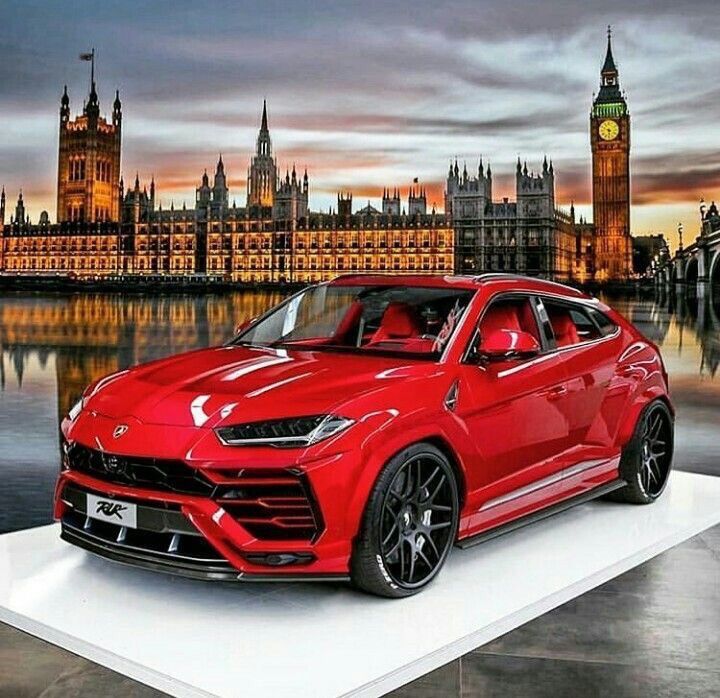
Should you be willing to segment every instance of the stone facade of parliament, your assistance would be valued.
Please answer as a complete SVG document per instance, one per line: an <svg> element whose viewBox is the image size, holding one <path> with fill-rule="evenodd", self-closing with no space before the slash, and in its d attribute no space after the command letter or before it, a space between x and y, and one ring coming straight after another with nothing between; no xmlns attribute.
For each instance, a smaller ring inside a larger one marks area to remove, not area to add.
<svg viewBox="0 0 720 698"><path fill-rule="evenodd" d="M629 195L629 116L618 82L609 39L600 92L591 113L595 226L575 218L574 209L564 212L555 205L555 175L552 163L544 160L537 175L517 160L515 200L494 201L492 170L481 163L473 174L454 162L447 173L444 213L428 210L424 187L411 185L402 199L399 188L384 191L380 210L370 205L353 211L352 193L339 193L336 209L325 213L310 211L308 171L279 173L272 147L265 104L255 150L249 166L246 206L231 205L224 162L220 156L211 183L207 173L202 176L193 208L158 207L154 181L144 188L138 178L126 189L120 174L122 107L117 93L110 121L102 117L94 81L82 114L71 120L67 89L61 99L57 205L57 223L51 224L45 211L36 225L30 222L21 193L9 223L5 222L5 190L0 201L0 272L11 276L124 277L200 277L237 282L310 282L328 279L342 273L471 274L486 271L513 271L563 280L625 278L630 274Z"/></svg>

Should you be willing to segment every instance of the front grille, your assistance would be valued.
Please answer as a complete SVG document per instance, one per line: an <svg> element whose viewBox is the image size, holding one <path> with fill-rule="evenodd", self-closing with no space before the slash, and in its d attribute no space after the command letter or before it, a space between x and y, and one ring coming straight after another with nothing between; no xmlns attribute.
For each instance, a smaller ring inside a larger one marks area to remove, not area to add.
<svg viewBox="0 0 720 698"><path fill-rule="evenodd" d="M224 484L218 486L216 501L250 533L258 539L271 540L314 540L322 530L323 526L318 507L313 499L309 485L303 473L292 470L265 470L249 469L229 473L225 471L214 471L213 476Z"/></svg>
<svg viewBox="0 0 720 698"><path fill-rule="evenodd" d="M260 540L315 540L323 529L322 517L304 472L291 469L274 469L214 470L208 471L212 481L204 473L179 461L109 454L75 443L68 446L65 462L69 468L106 482L158 491L188 494L212 498L242 525L251 535Z"/></svg>
<svg viewBox="0 0 720 698"><path fill-rule="evenodd" d="M215 486L198 471L181 461L129 456L110 454L86 447L78 443L74 443L67 448L67 463L70 469L81 472L101 480L118 484L176 493L204 496L212 496Z"/></svg>

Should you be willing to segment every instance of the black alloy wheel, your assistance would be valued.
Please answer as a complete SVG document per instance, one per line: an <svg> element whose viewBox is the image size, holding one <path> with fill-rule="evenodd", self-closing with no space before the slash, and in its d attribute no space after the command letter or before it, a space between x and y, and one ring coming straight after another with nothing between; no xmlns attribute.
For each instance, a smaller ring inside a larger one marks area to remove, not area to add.
<svg viewBox="0 0 720 698"><path fill-rule="evenodd" d="M457 482L452 468L445 455L432 445L421 443L409 447L392 459L382 472L371 494L365 514L361 535L357 541L352 563L352 578L356 585L369 592L390 597L401 597L414 594L428 584L437 574L444 563L457 535L459 508Z"/></svg>
<svg viewBox="0 0 720 698"><path fill-rule="evenodd" d="M628 484L621 489L611 494L611 499L633 503L644 504L653 502L661 495L667 484L671 470L674 445L674 427L672 415L664 402L659 399L649 404L642 413L632 438L623 451L620 466L620 473Z"/></svg>

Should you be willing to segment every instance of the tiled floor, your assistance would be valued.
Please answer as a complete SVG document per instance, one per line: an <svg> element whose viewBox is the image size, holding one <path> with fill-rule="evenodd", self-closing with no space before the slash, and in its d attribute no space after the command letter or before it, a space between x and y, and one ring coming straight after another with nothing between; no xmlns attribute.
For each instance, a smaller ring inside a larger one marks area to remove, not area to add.
<svg viewBox="0 0 720 698"><path fill-rule="evenodd" d="M0 623L0 698L115 698L153 698L166 695L161 693L55 646Z"/></svg>
<svg viewBox="0 0 720 698"><path fill-rule="evenodd" d="M672 549L625 574L394 692L391 698L421 698L433 696L490 697L600 696L621 697L720 696L720 525Z"/></svg>
<svg viewBox="0 0 720 698"><path fill-rule="evenodd" d="M392 698L507 696L517 697L600 696L623 697L720 696L720 525L701 534L621 576L445 666L393 693ZM0 697L5 698L50 698L72 696L76 698L151 698L163 694L0 623Z"/></svg>

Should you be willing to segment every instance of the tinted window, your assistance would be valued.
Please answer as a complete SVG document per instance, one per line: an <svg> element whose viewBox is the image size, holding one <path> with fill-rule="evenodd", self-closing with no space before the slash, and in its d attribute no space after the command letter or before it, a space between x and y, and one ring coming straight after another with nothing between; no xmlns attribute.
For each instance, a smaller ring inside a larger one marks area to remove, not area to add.
<svg viewBox="0 0 720 698"><path fill-rule="evenodd" d="M487 336L494 331L499 329L523 331L530 334L540 343L540 338L537 323L528 298L510 298L494 301L483 315L479 327L481 339Z"/></svg>
<svg viewBox="0 0 720 698"><path fill-rule="evenodd" d="M601 335L597 327L584 309L571 308L569 312L574 323L581 341L596 339L600 337Z"/></svg>
<svg viewBox="0 0 720 698"><path fill-rule="evenodd" d="M477 332L472 342L470 350L466 358L471 361L475 360L481 342L494 331L503 329L521 331L529 333L542 345L538 325L529 298L504 298L491 302L487 309L482 315Z"/></svg>
<svg viewBox="0 0 720 698"><path fill-rule="evenodd" d="M543 300L555 338L558 347L568 346L602 337L601 333L584 308Z"/></svg>
<svg viewBox="0 0 720 698"><path fill-rule="evenodd" d="M612 334L617 330L617 325L603 313L595 309L589 309L588 311L591 316L599 327L602 336L607 336Z"/></svg>

